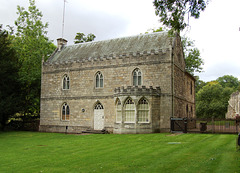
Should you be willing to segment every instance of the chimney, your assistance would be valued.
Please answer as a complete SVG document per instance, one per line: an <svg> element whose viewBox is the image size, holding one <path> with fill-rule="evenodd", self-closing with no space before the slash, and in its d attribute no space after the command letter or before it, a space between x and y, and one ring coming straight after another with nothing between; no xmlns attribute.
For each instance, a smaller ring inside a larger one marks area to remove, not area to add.
<svg viewBox="0 0 240 173"><path fill-rule="evenodd" d="M64 46L67 45L67 40L66 40L62 38L58 38L57 41L58 51L61 51Z"/></svg>

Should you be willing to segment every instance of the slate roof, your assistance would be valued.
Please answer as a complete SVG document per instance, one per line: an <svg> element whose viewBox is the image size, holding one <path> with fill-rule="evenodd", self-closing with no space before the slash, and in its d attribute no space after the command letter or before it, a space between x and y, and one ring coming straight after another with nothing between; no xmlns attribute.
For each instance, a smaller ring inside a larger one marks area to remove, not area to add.
<svg viewBox="0 0 240 173"><path fill-rule="evenodd" d="M172 45L172 39L169 37L167 32L158 32L156 33L145 34L134 36L126 37L107 40L101 41L97 41L66 46L60 51L55 51L53 55L48 59L48 62L55 62L79 60L93 58L98 58L106 56L116 56L125 54L138 53L146 51L159 50L157 51L167 49Z"/></svg>

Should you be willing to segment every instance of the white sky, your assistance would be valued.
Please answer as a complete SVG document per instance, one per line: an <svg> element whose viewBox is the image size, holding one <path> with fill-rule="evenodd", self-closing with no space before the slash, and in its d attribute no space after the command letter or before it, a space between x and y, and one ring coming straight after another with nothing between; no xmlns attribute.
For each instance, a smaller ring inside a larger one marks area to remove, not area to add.
<svg viewBox="0 0 240 173"><path fill-rule="evenodd" d="M159 18L155 15L155 11L153 5L153 0L67 0L65 14L64 38L68 40L68 44L72 44L75 36L77 32L82 32L86 34L91 33L96 35L96 40L102 40L126 36L136 35L145 32L150 29L160 27ZM194 40L197 47L201 52L201 56L205 61L204 72L199 74L201 80L208 81L213 80L224 75L232 75L240 79L240 62L239 58L240 52L240 0L211 0L205 11L201 14L199 19L190 19L190 27L185 31L182 34L187 36ZM43 14L43 21L49 23L48 32L48 36L56 43L56 39L62 36L63 0L36 0L36 6ZM13 26L14 22L17 18L17 5L28 8L28 0L1 0L0 13L0 23L5 28L7 24Z"/></svg>

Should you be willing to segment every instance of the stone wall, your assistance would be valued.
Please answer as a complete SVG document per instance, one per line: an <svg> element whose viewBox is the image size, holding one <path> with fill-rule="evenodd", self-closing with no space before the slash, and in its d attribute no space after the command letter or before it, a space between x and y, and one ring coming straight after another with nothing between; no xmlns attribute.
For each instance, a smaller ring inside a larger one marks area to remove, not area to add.
<svg viewBox="0 0 240 173"><path fill-rule="evenodd" d="M185 65L183 52L182 50L180 37L176 37L173 52L174 65L173 68L174 74L173 78L174 88L174 116L177 117L186 117L191 118L196 117L195 112L195 80L190 74L185 71Z"/></svg>
<svg viewBox="0 0 240 173"><path fill-rule="evenodd" d="M194 77L185 72L185 65L180 37L176 36L174 41L170 38L164 36L165 40L159 40L163 46L163 49L153 49L150 51L141 51L120 54L120 55L113 54L100 57L82 57L77 60L75 55L67 62L66 51L63 57L63 61L58 61L52 60L43 63L42 70L41 105L40 131L80 133L85 130L94 128L94 107L97 103L101 103L104 108L104 128L112 133L116 129L115 133L141 133L164 132L170 131L170 117L195 117ZM128 124L124 123L118 124L115 119L116 115L115 104L116 98L120 97L123 99L130 96L137 100L145 96L151 104L151 123L132 123ZM157 95L149 93L147 95L143 90L137 94L129 95L116 95L115 88L126 88L133 85L132 76L133 70L140 69L142 76L142 81L141 86L153 90L158 88L161 92ZM65 121L61 120L61 110L64 103L68 104L70 108L70 120ZM95 76L97 72L101 72L104 81L103 88L95 88ZM62 79L64 75L68 75L70 79L70 89L66 90L62 89ZM70 51L72 47L67 50Z"/></svg>
<svg viewBox="0 0 240 173"><path fill-rule="evenodd" d="M228 112L226 114L226 119L235 119L237 114L240 115L240 96L239 91L232 93L230 98L228 102Z"/></svg>
<svg viewBox="0 0 240 173"><path fill-rule="evenodd" d="M153 110L159 113L160 119L157 123L163 129L169 129L169 120L172 113L172 98L171 93L172 89L171 80L171 50L167 50L164 52L154 52L147 54L140 54L115 57L94 60L93 58L86 61L76 62L50 63L44 63L42 73L41 109L41 116L40 131L47 131L62 132L66 132L66 126L68 126L68 132L80 132L87 129L92 129L94 120L93 116L94 106L98 100L103 105L104 109L104 127L110 131L113 131L115 119L114 88L132 86L132 73L137 67L142 71L142 85L148 87L152 86L161 88L161 98L160 103L156 109L156 105ZM70 121L61 121L61 107L66 102L70 108ZM95 88L95 74L99 71L102 73L104 78L104 88ZM62 90L62 78L66 73L70 78L70 90ZM160 114L159 111L159 105L160 107Z"/></svg>

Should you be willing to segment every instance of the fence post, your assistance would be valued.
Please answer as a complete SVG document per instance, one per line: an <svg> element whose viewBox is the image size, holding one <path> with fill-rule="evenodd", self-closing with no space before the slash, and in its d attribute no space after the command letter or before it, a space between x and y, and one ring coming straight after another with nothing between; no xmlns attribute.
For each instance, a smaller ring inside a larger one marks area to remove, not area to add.
<svg viewBox="0 0 240 173"><path fill-rule="evenodd" d="M214 116L212 116L212 133L215 133L215 129L214 120Z"/></svg>
<svg viewBox="0 0 240 173"><path fill-rule="evenodd" d="M188 119L186 118L184 118L184 133L187 133L187 123Z"/></svg>

